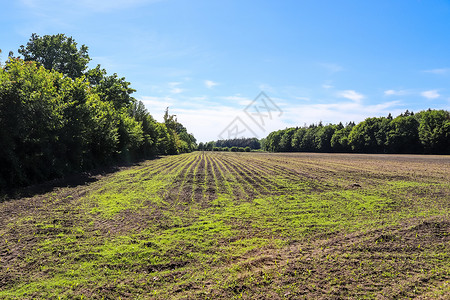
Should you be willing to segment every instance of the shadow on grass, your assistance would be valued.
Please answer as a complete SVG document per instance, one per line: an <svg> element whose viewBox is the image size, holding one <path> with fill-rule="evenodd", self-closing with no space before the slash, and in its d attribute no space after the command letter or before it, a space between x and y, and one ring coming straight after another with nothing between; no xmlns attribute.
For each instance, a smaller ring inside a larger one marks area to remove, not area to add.
<svg viewBox="0 0 450 300"><path fill-rule="evenodd" d="M64 188L68 187L71 188L95 182L102 178L102 177L130 167L137 166L148 160L156 160L161 158L160 156L153 157L129 162L122 162L109 166L101 167L79 173L67 175L63 177L23 187L18 187L10 188L0 191L0 203L1 203L26 197L31 197L47 193L52 191L56 188Z"/></svg>

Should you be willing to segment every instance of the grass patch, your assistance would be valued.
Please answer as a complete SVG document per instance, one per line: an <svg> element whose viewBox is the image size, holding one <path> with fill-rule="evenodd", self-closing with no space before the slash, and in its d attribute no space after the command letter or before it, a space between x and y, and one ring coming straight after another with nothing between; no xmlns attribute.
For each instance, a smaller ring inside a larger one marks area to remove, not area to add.
<svg viewBox="0 0 450 300"><path fill-rule="evenodd" d="M0 206L3 217L0 233L0 299L62 298L93 299L111 298L134 299L260 298L267 299L293 298L375 298L380 296L402 298L422 297L429 298L449 296L450 188L450 161L421 160L421 164L390 160L385 164L372 156L352 162L351 156L295 154L287 155L216 153L197 153L165 157L106 176L91 184L74 188L63 188L31 198L2 202Z"/></svg>

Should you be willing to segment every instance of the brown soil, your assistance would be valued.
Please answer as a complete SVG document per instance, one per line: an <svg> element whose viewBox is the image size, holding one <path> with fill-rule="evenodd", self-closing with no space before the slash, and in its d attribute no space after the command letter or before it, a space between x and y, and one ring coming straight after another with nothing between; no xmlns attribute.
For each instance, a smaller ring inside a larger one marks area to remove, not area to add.
<svg viewBox="0 0 450 300"><path fill-rule="evenodd" d="M165 288L169 297L189 299L212 298L283 299L321 299L372 298L385 299L416 298L433 299L437 288L450 280L448 265L450 258L450 156L324 154L204 153L165 158L66 178L11 192L0 205L0 291L41 278L45 279L53 276L62 256L75 263L96 260L96 253L90 253L89 249L123 235L133 236L138 244L144 230L150 228L161 230L182 226L172 221L171 214L183 217L183 226L188 226L197 220L189 212L189 208L211 209L213 201L221 194L228 194L237 204L268 195L288 195L293 185L308 183L311 194L331 190L349 190L364 193L390 183L418 183L402 189L404 194L394 195L381 191L380 196L390 197L402 204L402 208L417 209L415 204L434 206L442 213L432 216L406 216L397 223L349 232L341 231L312 234L306 239L283 237L287 242L283 247L269 245L248 251L239 256L212 258L209 266L197 266L195 261L182 258L187 249L194 252L196 245L179 242L180 249L168 254L174 259L156 264L132 265L105 264L98 267L108 269L128 269L134 272L159 275L144 287L139 282L122 280L118 283L143 292L141 298L151 298L152 289ZM86 195L101 187L102 180L114 177L117 170L142 169L149 180L173 175L167 189L160 192L166 206L145 202L145 209L122 211L113 218L106 218L83 210L80 204ZM238 235L216 241L218 248L248 237L269 236L267 232L251 227L251 221L237 218L230 226L241 229ZM118 289L118 284L112 282L96 289L79 288L87 297L133 298L137 295ZM38 254L42 244L46 239L55 239L61 234L70 235L74 241L65 246L53 249L50 254ZM202 281L176 281L195 271L217 275ZM239 273L229 273L230 266L239 269ZM23 260L30 252L33 259ZM148 247L155 247L151 242L146 242ZM443 297L450 296L444 290Z"/></svg>

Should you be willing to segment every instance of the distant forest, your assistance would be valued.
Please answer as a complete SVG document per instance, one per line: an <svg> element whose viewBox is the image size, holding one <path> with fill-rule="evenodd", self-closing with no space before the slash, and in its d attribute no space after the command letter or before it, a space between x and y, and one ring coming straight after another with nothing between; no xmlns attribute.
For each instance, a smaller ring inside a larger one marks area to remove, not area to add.
<svg viewBox="0 0 450 300"><path fill-rule="evenodd" d="M386 117L378 117L368 118L357 124L350 122L344 126L342 123L325 125L320 124L301 127L289 128L272 132L267 137L261 141L263 150L273 152L343 152L366 153L394 153L427 154L450 154L450 112L445 110L433 110L429 109L415 114L408 111L394 118L390 114Z"/></svg>
<svg viewBox="0 0 450 300"><path fill-rule="evenodd" d="M176 154L197 149L196 140L177 119L166 110L163 123L155 121L142 103L131 96L135 90L130 87L131 83L116 74L109 75L100 65L93 69L88 69L89 58L88 49L84 44L79 48L73 39L63 34L39 36L33 33L27 45L20 47L18 51L21 56L15 57L11 51L6 63L0 65L0 189L16 186L22 186L122 161L129 161L161 154Z"/></svg>
<svg viewBox="0 0 450 300"><path fill-rule="evenodd" d="M215 151L227 151L240 152L260 149L261 147L260 141L256 138L234 138L236 139L231 139L212 141L206 143L202 143L202 142L198 144L198 150Z"/></svg>

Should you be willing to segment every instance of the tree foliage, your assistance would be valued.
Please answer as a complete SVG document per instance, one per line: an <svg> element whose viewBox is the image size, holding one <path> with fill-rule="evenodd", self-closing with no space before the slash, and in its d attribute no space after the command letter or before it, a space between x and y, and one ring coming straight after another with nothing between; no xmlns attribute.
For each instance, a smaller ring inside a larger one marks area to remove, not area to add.
<svg viewBox="0 0 450 300"><path fill-rule="evenodd" d="M124 77L119 77L115 72L113 75L107 76L107 73L105 69L102 69L100 65L97 65L97 67L88 71L86 75L86 78L90 85L99 96L104 101L112 103L115 109L119 110L123 108L129 108L136 100L130 95L136 91L130 87L131 83L126 81Z"/></svg>
<svg viewBox="0 0 450 300"><path fill-rule="evenodd" d="M160 154L174 154L191 151L196 148L196 140L176 118L167 112L163 123L156 122L142 103L131 96L134 91L126 80L116 75L107 76L106 71L100 67L84 72L88 60L87 47L83 46L76 51L76 43L63 35L39 37L33 34L29 44L18 51L24 55L26 60L11 57L0 69L0 188L21 186L121 161L128 161Z"/></svg>
<svg viewBox="0 0 450 300"><path fill-rule="evenodd" d="M215 141L215 146L218 147L223 148L228 147L226 148L237 147L244 147L242 148L248 147L255 150L261 148L261 144L257 138L237 138L233 139L219 140Z"/></svg>
<svg viewBox="0 0 450 300"><path fill-rule="evenodd" d="M306 127L289 128L271 132L264 141L263 150L277 152L288 152L292 151L301 152L346 152L369 153L423 153L450 154L450 112L443 110L428 110L415 114L407 111L393 119L390 113L388 117L368 118L358 124L351 122L345 126L341 123L325 125L320 124Z"/></svg>
<svg viewBox="0 0 450 300"><path fill-rule="evenodd" d="M77 44L72 37L68 37L64 34L50 35L45 35L41 37L34 32L26 46L21 45L18 51L23 57L25 61L34 61L45 68L49 70L53 69L69 77L74 78L81 77L84 73L90 60L88 53L88 46L82 45L78 50Z"/></svg>

